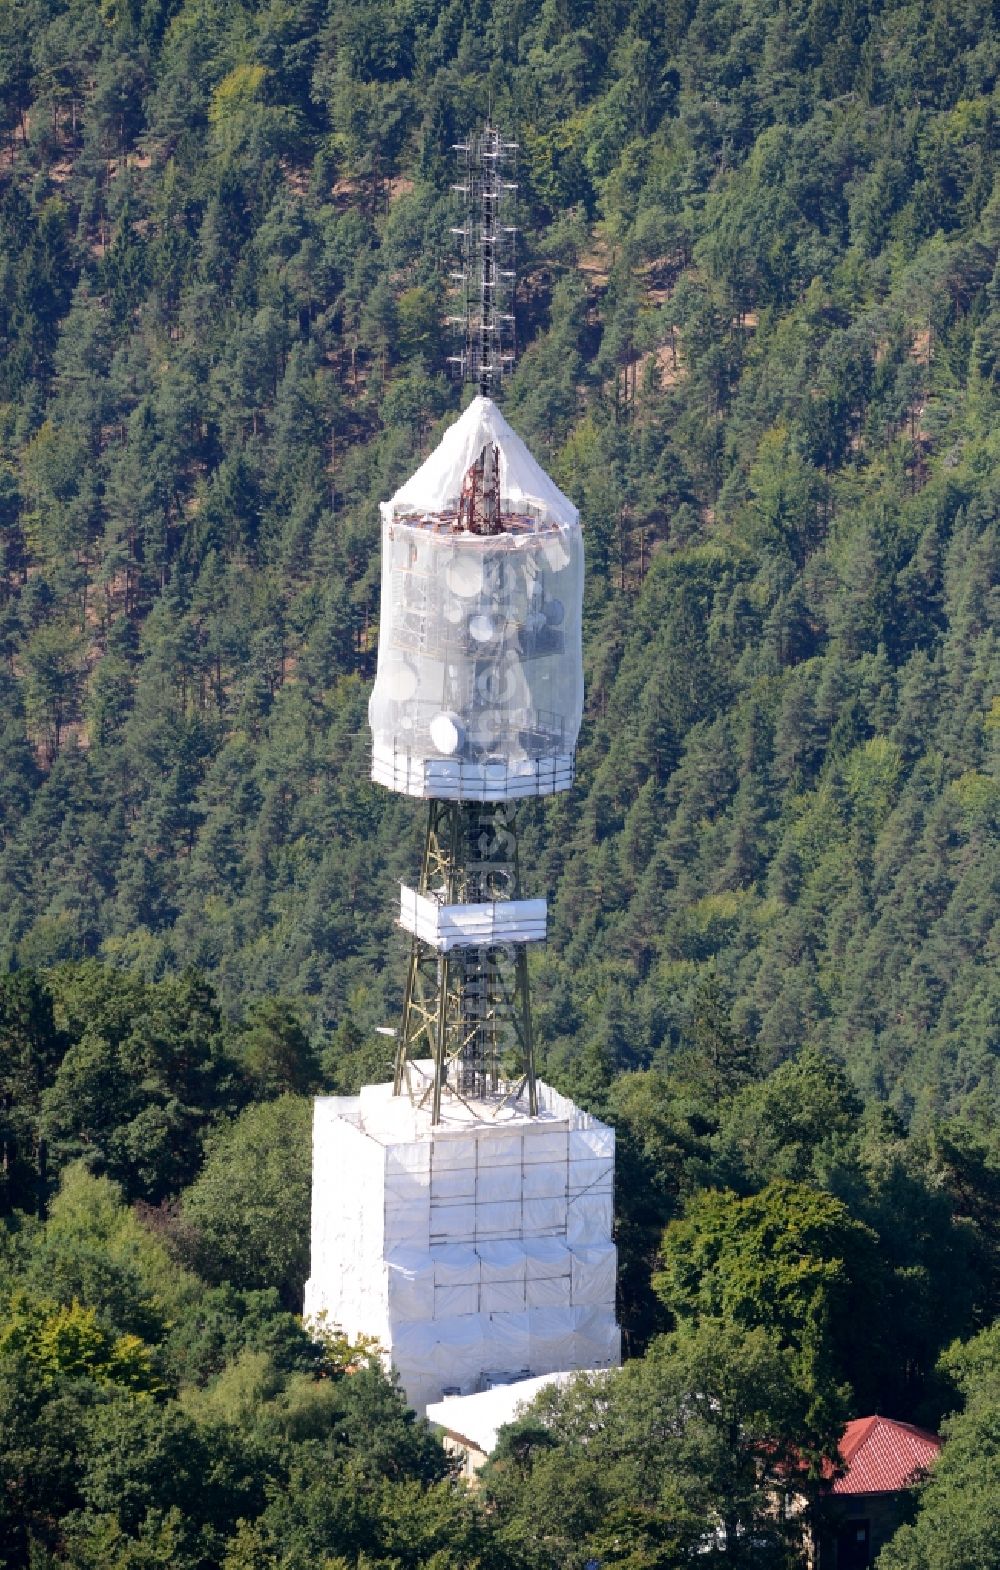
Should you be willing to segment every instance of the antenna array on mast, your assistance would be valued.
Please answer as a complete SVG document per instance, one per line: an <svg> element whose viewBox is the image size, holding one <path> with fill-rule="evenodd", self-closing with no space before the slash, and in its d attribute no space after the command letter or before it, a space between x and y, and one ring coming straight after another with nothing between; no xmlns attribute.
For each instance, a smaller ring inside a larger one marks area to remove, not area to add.
<svg viewBox="0 0 1000 1570"><path fill-rule="evenodd" d="M495 396L513 367L516 351L514 306L516 239L515 225L517 185L510 177L516 170L517 144L504 138L488 121L479 133L454 147L460 162L461 178L452 188L463 197L463 223L452 230L458 244L458 265L450 273L459 311L449 319L462 338L459 353L448 357L450 366L461 379L476 383L482 395Z"/></svg>

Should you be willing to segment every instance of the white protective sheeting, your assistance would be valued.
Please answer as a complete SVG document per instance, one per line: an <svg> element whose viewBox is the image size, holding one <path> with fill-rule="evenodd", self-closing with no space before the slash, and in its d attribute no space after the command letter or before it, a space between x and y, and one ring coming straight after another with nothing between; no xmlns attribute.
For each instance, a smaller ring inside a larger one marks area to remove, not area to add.
<svg viewBox="0 0 1000 1570"><path fill-rule="evenodd" d="M405 793L492 800L551 792L570 783L583 702L582 645L583 541L578 525L570 531L544 526L490 536L434 531L421 525L395 523L383 528L381 612L377 674L369 708L376 776L406 777ZM469 559L475 564L476 593L456 593L451 585L471 582L460 574Z"/></svg>
<svg viewBox="0 0 1000 1570"><path fill-rule="evenodd" d="M424 1248L429 1247L431 1236L429 1207L415 1206L398 1206L386 1209L383 1223L385 1249L392 1253L401 1248Z"/></svg>
<svg viewBox="0 0 1000 1570"><path fill-rule="evenodd" d="M433 1318L435 1311L435 1274L433 1260L427 1251L403 1249L389 1255L386 1261L388 1316L391 1324Z"/></svg>
<svg viewBox="0 0 1000 1570"><path fill-rule="evenodd" d="M577 511L547 476L490 401L478 398L447 433L434 453L382 509L382 580L377 677L368 709L373 738L372 778L389 788L416 797L495 801L549 794L571 788L583 700L582 644L583 544ZM458 528L458 502L467 471L491 442L499 448L501 531L485 535Z"/></svg>
<svg viewBox="0 0 1000 1570"><path fill-rule="evenodd" d="M527 1279L534 1280L564 1277L568 1280L571 1269L571 1254L565 1242L556 1238L539 1238L535 1239L525 1239L522 1245L525 1255Z"/></svg>
<svg viewBox="0 0 1000 1570"><path fill-rule="evenodd" d="M507 1282L523 1282L526 1274L526 1255L522 1242L513 1240L484 1241L477 1245L476 1251L481 1262L481 1279L484 1284L495 1284Z"/></svg>
<svg viewBox="0 0 1000 1570"><path fill-rule="evenodd" d="M443 1204L433 1207L430 1218L429 1243L438 1244L445 1244L449 1242L473 1242L476 1236L477 1208L474 1200L465 1203Z"/></svg>
<svg viewBox="0 0 1000 1570"><path fill-rule="evenodd" d="M484 1361L484 1326L479 1314L468 1314L400 1326L393 1340L393 1360L399 1368L409 1395L411 1384L425 1386L430 1382L440 1390L446 1387L457 1387L470 1390L478 1386Z"/></svg>
<svg viewBox="0 0 1000 1570"><path fill-rule="evenodd" d="M434 1318L440 1320L457 1316L478 1315L480 1308L479 1260L473 1248L451 1245L434 1251ZM443 1257L453 1254L461 1256L461 1261L457 1266Z"/></svg>
<svg viewBox="0 0 1000 1570"><path fill-rule="evenodd" d="M613 1197L611 1193L599 1194L586 1192L568 1201L566 1235L571 1244L611 1240L613 1225Z"/></svg>
<svg viewBox="0 0 1000 1570"><path fill-rule="evenodd" d="M528 1309L548 1307L569 1306L571 1299L571 1254L564 1241L556 1237L546 1238L526 1238L523 1243L526 1259L526 1305Z"/></svg>
<svg viewBox="0 0 1000 1570"><path fill-rule="evenodd" d="M499 1430L517 1419L543 1389L552 1384L565 1385L582 1373L596 1372L588 1369L548 1374L512 1382L494 1384L480 1392L465 1396L450 1396L428 1406L426 1415L431 1422L441 1427L465 1445L489 1455L496 1446Z"/></svg>
<svg viewBox="0 0 1000 1570"><path fill-rule="evenodd" d="M478 1286L481 1274L481 1262L479 1254L474 1248L460 1245L445 1245L434 1250L432 1257L433 1263L435 1286L472 1285Z"/></svg>
<svg viewBox="0 0 1000 1570"><path fill-rule="evenodd" d="M442 904L434 896L424 896L401 883L400 926L440 952L450 952L456 948L545 941L547 904L546 899L514 900L468 904Z"/></svg>
<svg viewBox="0 0 1000 1570"><path fill-rule="evenodd" d="M528 1365L533 1373L542 1373L565 1368L567 1344L573 1347L572 1366L577 1366L579 1360L574 1342L577 1311L565 1306L539 1306L528 1310L530 1356Z"/></svg>
<svg viewBox="0 0 1000 1570"><path fill-rule="evenodd" d="M510 1129L501 1127L494 1130L487 1130L481 1133L477 1141L478 1160L483 1166L492 1170L504 1167L520 1167L523 1161L524 1143L521 1130L517 1128ZM531 1130L531 1140L534 1142L538 1125L533 1123Z"/></svg>
<svg viewBox="0 0 1000 1570"><path fill-rule="evenodd" d="M575 757L570 754L535 757L499 765L453 761L415 756L404 742L382 742L376 736L373 741L372 777L375 782L398 793L421 799L468 800L487 802L515 800L549 795L571 789L575 778Z"/></svg>
<svg viewBox="0 0 1000 1570"><path fill-rule="evenodd" d="M440 1169L435 1165L431 1185L431 1203L435 1208L441 1204L449 1204L457 1202L470 1202L475 1198L477 1175L475 1166Z"/></svg>
<svg viewBox="0 0 1000 1570"><path fill-rule="evenodd" d="M617 1272L617 1252L614 1243L607 1242L592 1244L575 1244L571 1251L571 1300L574 1306L599 1306L614 1301Z"/></svg>
<svg viewBox="0 0 1000 1570"><path fill-rule="evenodd" d="M351 1335L374 1335L399 1370L409 1400L420 1408L447 1389L475 1390L485 1381L559 1369L608 1366L617 1360L618 1336L615 1320L615 1250L611 1238L613 1132L540 1083L540 1114L533 1119L515 1104L496 1120L456 1106L447 1122L432 1128L428 1114L384 1087L366 1087L357 1098L320 1098L315 1110L312 1265L305 1306L306 1317L339 1325Z"/></svg>
<svg viewBox="0 0 1000 1570"><path fill-rule="evenodd" d="M480 1289L478 1285L466 1284L467 1285L435 1286L434 1293L434 1319L443 1319L455 1316L478 1315L480 1311Z"/></svg>
<svg viewBox="0 0 1000 1570"><path fill-rule="evenodd" d="M438 446L389 501L381 505L382 520L389 522L411 515L454 511L457 507L466 473L489 443L499 448L499 475L502 500L511 511L536 513L542 520L567 525L576 524L580 517L576 508L547 475L492 401L481 396L474 398L460 418L449 427Z"/></svg>
<svg viewBox="0 0 1000 1570"><path fill-rule="evenodd" d="M526 1304L529 1309L558 1306L569 1306L571 1301L571 1286L570 1279L568 1275L560 1277L531 1279L526 1281Z"/></svg>
<svg viewBox="0 0 1000 1570"><path fill-rule="evenodd" d="M480 1164L476 1174L476 1197L481 1203L520 1202L525 1186L525 1175L520 1167L510 1166L491 1167Z"/></svg>
<svg viewBox="0 0 1000 1570"><path fill-rule="evenodd" d="M557 1124L540 1124L533 1130L530 1140L525 1141L523 1155L524 1165L549 1164L566 1164L568 1157L568 1130L564 1123L561 1127ZM555 1118L566 1119L567 1115L564 1111L555 1112Z"/></svg>
<svg viewBox="0 0 1000 1570"><path fill-rule="evenodd" d="M520 1313L526 1308L525 1284L526 1260L523 1242L510 1240L477 1242L477 1250L481 1263L480 1309L483 1314Z"/></svg>
<svg viewBox="0 0 1000 1570"><path fill-rule="evenodd" d="M522 1204L522 1230L525 1237L561 1236L567 1233L568 1208L566 1195L543 1199L535 1199L525 1198Z"/></svg>
<svg viewBox="0 0 1000 1570"><path fill-rule="evenodd" d="M526 1199L561 1197L565 1197L567 1193L568 1174L565 1163L535 1163L525 1168L523 1175L523 1194Z"/></svg>
<svg viewBox="0 0 1000 1570"><path fill-rule="evenodd" d="M609 1315L603 1306L593 1305L570 1309L573 1325L574 1349L577 1362L573 1366L600 1368L617 1366L621 1360L621 1334L613 1314Z"/></svg>
<svg viewBox="0 0 1000 1570"><path fill-rule="evenodd" d="M519 1312L499 1313L491 1314L488 1319L487 1340L488 1355L484 1363L484 1374L487 1370L495 1381L503 1372L528 1371L532 1373L529 1313L525 1310Z"/></svg>
<svg viewBox="0 0 1000 1570"><path fill-rule="evenodd" d="M356 1098L329 1098L315 1103L313 1152L313 1206L311 1236L311 1276L306 1285L304 1312L310 1319L342 1327L350 1333L385 1334L389 1319L384 1266L385 1243L382 1171L385 1155L351 1122L349 1114L357 1108ZM322 1195L328 1196L326 1204L316 1200ZM336 1194L337 1203L328 1202Z"/></svg>
<svg viewBox="0 0 1000 1570"><path fill-rule="evenodd" d="M477 1202L476 1237L486 1239L503 1239L519 1235L522 1229L522 1206L519 1198L515 1200Z"/></svg>

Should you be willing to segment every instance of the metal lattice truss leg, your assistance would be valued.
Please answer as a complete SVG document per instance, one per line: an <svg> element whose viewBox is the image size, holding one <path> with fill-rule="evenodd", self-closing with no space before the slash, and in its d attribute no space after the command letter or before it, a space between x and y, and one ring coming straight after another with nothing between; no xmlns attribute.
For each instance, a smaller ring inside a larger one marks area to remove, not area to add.
<svg viewBox="0 0 1000 1570"><path fill-rule="evenodd" d="M430 1102L434 1122L440 1121L443 1098L492 1103L496 1112L526 1091L531 1115L538 1111L526 944L457 948L442 953L414 936L408 966L393 1092L400 1095L405 1087L422 1106ZM438 896L443 902L494 901L520 897L515 809L509 804L468 804L434 801L430 807L420 884L420 894ZM434 1062L433 1079L418 1093L412 1084L409 1066L418 1057Z"/></svg>

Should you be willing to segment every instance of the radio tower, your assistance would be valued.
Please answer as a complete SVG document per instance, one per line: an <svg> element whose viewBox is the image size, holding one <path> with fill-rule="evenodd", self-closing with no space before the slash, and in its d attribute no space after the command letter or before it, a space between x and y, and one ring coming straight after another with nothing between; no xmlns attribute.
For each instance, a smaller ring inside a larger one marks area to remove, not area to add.
<svg viewBox="0 0 1000 1570"><path fill-rule="evenodd" d="M536 770L533 784L510 772L500 737L482 736L501 718L496 703L513 676L508 663L515 651L522 664L566 655L565 633L531 638L511 620L509 597L520 579L508 546L531 521L505 510L500 477L501 451L486 416L481 446L462 478L449 551L461 551L453 535L471 536L465 548L469 581L476 579L475 610L462 634L443 641L473 656L468 672L473 712L455 717L466 736L462 752L482 758L453 791L433 786L419 888L405 899L400 922L413 933L394 1076L395 1095L409 1088L408 1063L422 1057L434 1060L433 1083L422 1092L437 1124L446 1095L501 1107L523 1093L531 1116L538 1111L526 944L545 935L545 903L521 898L516 802L524 796L563 787ZM460 265L451 275L463 310L449 319L461 333L462 348L448 362L463 380L478 385L481 405L501 420L489 397L498 394L515 361L515 210L517 185L511 178L518 146L488 122L478 134L455 146L462 177L452 188L463 198L463 223L452 230L459 242ZM428 900L451 911L448 941L434 929ZM540 594L546 569L539 566L530 586ZM571 760L564 752L559 773L571 783ZM448 691L448 714L463 701L458 691ZM443 715L430 722L431 739L447 725ZM505 776L485 784L490 765ZM529 761L518 735L518 762ZM522 565L539 560L521 548Z"/></svg>
<svg viewBox="0 0 1000 1570"><path fill-rule="evenodd" d="M412 477L382 507L382 578L377 675L369 707L373 780L390 790L428 803L423 859L416 887L401 888L399 921L410 947L393 1082L363 1087L358 1097L317 1099L314 1129L312 1265L304 1313L379 1339L414 1405L533 1373L610 1366L619 1360L612 1219L614 1133L537 1079L528 980L527 946L546 937L546 900L525 896L518 844L518 804L572 787L583 702L582 651L583 545L577 509L538 464L494 403L514 362L514 145L490 124L460 147L464 211L458 284L462 346L451 364L479 393Z"/></svg>

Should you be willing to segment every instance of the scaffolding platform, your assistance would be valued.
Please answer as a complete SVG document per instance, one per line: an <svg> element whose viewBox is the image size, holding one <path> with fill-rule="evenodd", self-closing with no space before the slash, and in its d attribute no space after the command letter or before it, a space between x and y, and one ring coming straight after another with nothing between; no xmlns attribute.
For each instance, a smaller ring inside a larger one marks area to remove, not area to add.
<svg viewBox="0 0 1000 1570"><path fill-rule="evenodd" d="M459 948L484 947L545 941L548 905L545 899L509 899L469 904L446 904L431 896L422 895L405 885L401 885L399 925L441 954Z"/></svg>

